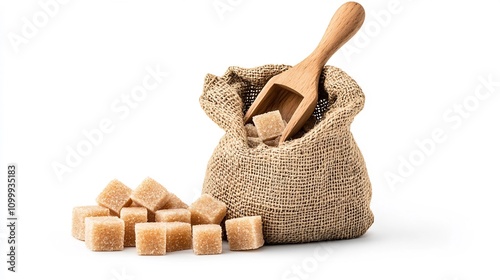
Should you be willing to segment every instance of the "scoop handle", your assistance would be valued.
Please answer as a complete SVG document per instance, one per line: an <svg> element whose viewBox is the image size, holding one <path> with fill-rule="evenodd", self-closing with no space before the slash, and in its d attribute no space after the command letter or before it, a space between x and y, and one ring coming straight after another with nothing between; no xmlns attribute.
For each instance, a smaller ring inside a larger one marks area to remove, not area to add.
<svg viewBox="0 0 500 280"><path fill-rule="evenodd" d="M359 30L363 23L365 18L365 12L363 7L359 3L353 2L347 2L338 8L331 20L320 42L314 51L305 59L307 63L315 65L319 68L322 69L332 55L354 35Z"/></svg>

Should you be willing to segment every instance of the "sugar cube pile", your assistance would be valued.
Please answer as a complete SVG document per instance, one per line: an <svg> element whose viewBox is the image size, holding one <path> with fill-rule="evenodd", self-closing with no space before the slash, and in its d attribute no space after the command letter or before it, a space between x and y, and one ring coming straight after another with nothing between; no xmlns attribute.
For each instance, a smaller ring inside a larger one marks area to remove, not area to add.
<svg viewBox="0 0 500 280"><path fill-rule="evenodd" d="M120 251L127 247L134 247L138 255L160 256L176 251L191 250L196 255L210 255L223 253L222 242L223 230L221 225L225 225L225 231L231 251L250 250L261 248L264 244L261 216L243 217L225 220L227 207L225 203L208 194L203 194L189 206L178 197L152 178L147 177L134 190L116 179L109 182L97 196L96 201L98 205L78 206L73 208L72 217L72 236L79 240L84 241L86 247L93 251ZM254 135L259 134L258 130L253 130Z"/></svg>

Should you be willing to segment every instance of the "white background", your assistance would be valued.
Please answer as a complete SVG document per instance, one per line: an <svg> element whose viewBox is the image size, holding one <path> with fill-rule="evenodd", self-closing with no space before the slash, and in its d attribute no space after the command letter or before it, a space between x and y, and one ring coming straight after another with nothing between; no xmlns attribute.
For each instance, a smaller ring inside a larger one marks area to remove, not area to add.
<svg viewBox="0 0 500 280"><path fill-rule="evenodd" d="M130 0L72 1L58 5L58 10L30 36L23 38L24 18L33 23L34 16L44 12L38 1L10 1L0 3L0 120L2 197L1 204L2 225L0 231L2 260L6 258L5 196L7 163L18 163L18 273L7 272L2 261L0 279L9 279L152 279L188 276L227 279L437 279L442 280L499 279L500 273L497 269L500 244L498 236L499 190L500 51L498 1L429 1L392 0L361 1L367 12L364 28L345 47L330 59L329 64L342 68L360 84L366 96L366 106L350 127L365 157L373 188L372 206L376 223L359 239L296 245L266 246L254 252L229 252L214 256L196 256L190 251L177 252L161 257L138 257L132 247L122 252L102 253L92 252L71 236L71 211L73 206L95 204L95 197L111 179L116 178L133 188L149 175L190 204L200 193L207 161L223 132L201 111L198 101L206 73L222 75L229 66L253 67L269 63L294 65L313 50L340 1L213 1L134 1ZM82 132L98 128L100 121L110 118L114 129L59 181L53 169L54 161L66 165L67 147L74 149L85 137ZM157 66L170 74L125 117L110 109L113 103L130 94L148 73L145 68ZM427 141L437 128L443 135L439 143ZM496 81L490 92L481 84L481 79ZM390 183L386 174L400 176L401 181ZM218 12L213 5L229 5L230 9ZM415 142L427 142L426 155ZM10 42L16 35L25 39L17 45ZM400 171L402 162L412 160L411 166ZM463 115L457 113L465 102Z"/></svg>

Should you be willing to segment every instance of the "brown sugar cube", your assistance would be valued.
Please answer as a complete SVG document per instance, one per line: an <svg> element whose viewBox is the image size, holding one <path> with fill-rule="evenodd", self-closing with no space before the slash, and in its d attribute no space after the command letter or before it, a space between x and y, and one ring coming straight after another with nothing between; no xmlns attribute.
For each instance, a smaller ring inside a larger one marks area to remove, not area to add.
<svg viewBox="0 0 500 280"><path fill-rule="evenodd" d="M230 250L250 250L259 248L263 246L264 242L262 228L262 221L261 216L250 216L248 217L244 217L226 220L225 223L225 228Z"/></svg>
<svg viewBox="0 0 500 280"><path fill-rule="evenodd" d="M206 194L202 194L200 198L193 202L189 208L191 212L191 221L193 225L202 224L220 224L224 217L226 213L227 209L226 204L214 198L210 195Z"/></svg>
<svg viewBox="0 0 500 280"><path fill-rule="evenodd" d="M155 222L155 212L153 212L149 210L147 210L147 222ZM131 202L133 203L129 206L132 207L142 207L142 206L134 202Z"/></svg>
<svg viewBox="0 0 500 280"><path fill-rule="evenodd" d="M103 216L101 217L89 217L85 218L85 243L88 248L93 251L116 251L124 249L124 241L125 225L124 221L117 217L113 216Z"/></svg>
<svg viewBox="0 0 500 280"><path fill-rule="evenodd" d="M248 145L250 148L254 148L261 144L262 142L262 140L260 138L256 137L248 137L247 139Z"/></svg>
<svg viewBox="0 0 500 280"><path fill-rule="evenodd" d="M166 225L166 251L169 252L184 250L191 249L192 247L192 237L191 224L183 222L167 222Z"/></svg>
<svg viewBox="0 0 500 280"><path fill-rule="evenodd" d="M250 124L246 124L245 127L247 133L247 137L255 137L253 138L259 137L256 127L253 124L249 123Z"/></svg>
<svg viewBox="0 0 500 280"><path fill-rule="evenodd" d="M115 179L108 183L108 184L98 196L96 200L99 205L109 208L113 214L118 216L122 207L126 207L130 205L132 201L130 197L132 190L121 182Z"/></svg>
<svg viewBox="0 0 500 280"><path fill-rule="evenodd" d="M201 255L218 254L222 253L222 233L221 226L217 224L207 224L203 225L194 225L192 228L192 244L193 250L196 255Z"/></svg>
<svg viewBox="0 0 500 280"><path fill-rule="evenodd" d="M85 217L105 216L109 216L111 211L107 208L100 206L79 206L73 208L72 215L72 236L80 240L85 240Z"/></svg>
<svg viewBox="0 0 500 280"><path fill-rule="evenodd" d="M158 222L180 222L191 223L191 212L187 209L163 209L155 212L155 221Z"/></svg>
<svg viewBox="0 0 500 280"><path fill-rule="evenodd" d="M150 211L154 212L160 209L165 205L169 198L169 192L160 184L151 178L147 177L132 193L131 198L135 203L147 208Z"/></svg>
<svg viewBox="0 0 500 280"><path fill-rule="evenodd" d="M279 142L281 137L279 135L278 137L264 141L262 142L268 146L276 147L279 146L280 143ZM285 128L287 124L287 123L284 119L283 121Z"/></svg>
<svg viewBox="0 0 500 280"><path fill-rule="evenodd" d="M166 203L161 209L178 209L182 208L187 209L188 207L189 206L185 203L174 194L170 192L169 193L169 197Z"/></svg>
<svg viewBox="0 0 500 280"><path fill-rule="evenodd" d="M143 223L148 221L147 215L148 213L146 208L142 207L122 207L120 214L120 218L125 222L125 226L124 247L135 247L135 223Z"/></svg>
<svg viewBox="0 0 500 280"><path fill-rule="evenodd" d="M265 144L269 146L276 147L280 144L279 143L280 137L276 137L276 138L264 141Z"/></svg>
<svg viewBox="0 0 500 280"><path fill-rule="evenodd" d="M160 223L153 222L151 223L139 223L135 224L136 242L136 250L139 255L166 255L166 230L167 228L166 223L158 222Z"/></svg>
<svg viewBox="0 0 500 280"><path fill-rule="evenodd" d="M264 141L280 136L285 128L285 126L279 110L275 110L270 112L259 115L253 117L253 122L257 130L259 137Z"/></svg>

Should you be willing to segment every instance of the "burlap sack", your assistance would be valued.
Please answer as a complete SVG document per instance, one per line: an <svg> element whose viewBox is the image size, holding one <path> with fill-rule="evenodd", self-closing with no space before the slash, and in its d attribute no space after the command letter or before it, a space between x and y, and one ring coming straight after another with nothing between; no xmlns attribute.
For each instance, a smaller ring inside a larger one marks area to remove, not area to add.
<svg viewBox="0 0 500 280"><path fill-rule="evenodd" d="M300 138L286 142L278 147L270 147L263 144L251 149L247 144L247 137L243 122L244 113L266 82L273 76L289 68L285 65L267 65L250 69L230 67L222 77L207 74L200 102L206 114L226 132L215 149L207 167L202 193L208 193L226 203L228 207L227 219L245 216L262 215L264 238L267 244L284 243L297 243L326 240L354 238L364 234L373 222L373 215L370 209L371 187L364 160L350 131L350 125L355 115L364 107L364 94L355 81L338 68L327 66L323 69L320 85L319 101L314 114L319 121L312 129Z"/></svg>

